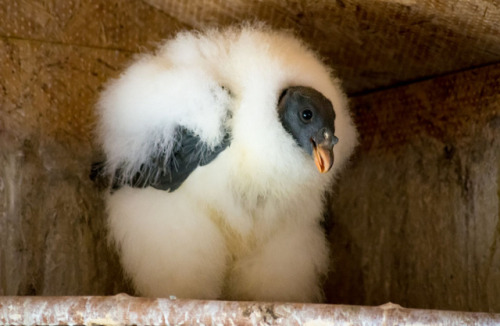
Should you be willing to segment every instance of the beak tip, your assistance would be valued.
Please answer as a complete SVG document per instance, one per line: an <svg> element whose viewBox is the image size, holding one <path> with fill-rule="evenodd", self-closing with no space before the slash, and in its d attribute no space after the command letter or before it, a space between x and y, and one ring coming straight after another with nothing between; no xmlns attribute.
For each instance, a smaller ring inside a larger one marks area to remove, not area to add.
<svg viewBox="0 0 500 326"><path fill-rule="evenodd" d="M326 173L332 168L334 159L333 154L333 150L329 150L322 148L314 147L313 153L315 163L317 168L319 172L323 174Z"/></svg>
<svg viewBox="0 0 500 326"><path fill-rule="evenodd" d="M320 173L324 174L331 170L334 162L334 158L333 147L338 143L338 139L331 130L325 127L319 130L314 137L310 138L313 146L313 157L317 168Z"/></svg>

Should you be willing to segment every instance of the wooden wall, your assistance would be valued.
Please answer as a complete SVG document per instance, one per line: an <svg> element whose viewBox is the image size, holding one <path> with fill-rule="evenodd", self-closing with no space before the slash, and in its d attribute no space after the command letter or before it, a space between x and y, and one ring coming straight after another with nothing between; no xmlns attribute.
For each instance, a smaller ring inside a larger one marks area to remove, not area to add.
<svg viewBox="0 0 500 326"><path fill-rule="evenodd" d="M330 236L336 261L328 289L331 301L364 304L379 304L389 301L412 307L475 311L500 311L500 148L500 64L481 68L354 98L352 102L361 136L361 146L350 167L335 187L331 205L332 225Z"/></svg>
<svg viewBox="0 0 500 326"><path fill-rule="evenodd" d="M361 137L361 144L350 166L334 189L329 222L333 254L332 274L325 288L331 303L377 304L392 301L411 307L500 312L499 189L499 105L500 55L500 8L495 1L358 1L350 0L319 2L313 5L306 1L235 1L230 4L214 1L131 0L127 1L84 0L71 2L43 0L12 1L0 0L0 295L51 295L112 294L130 290L113 251L107 246L102 197L98 189L88 178L89 165L100 154L93 142L94 104L105 81L119 73L135 53L152 49L157 42L181 29L235 23L242 19L257 18L272 26L293 29L322 54L342 78L349 94ZM412 81L443 75L426 81Z"/></svg>

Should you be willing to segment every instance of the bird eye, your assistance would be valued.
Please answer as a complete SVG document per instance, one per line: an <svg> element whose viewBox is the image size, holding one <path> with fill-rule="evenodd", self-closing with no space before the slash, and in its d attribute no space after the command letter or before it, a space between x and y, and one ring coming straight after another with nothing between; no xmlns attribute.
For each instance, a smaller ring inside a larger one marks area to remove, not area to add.
<svg viewBox="0 0 500 326"><path fill-rule="evenodd" d="M300 112L300 117L302 120L302 121L307 123L308 122L312 119L313 115L313 112L309 109L305 109Z"/></svg>

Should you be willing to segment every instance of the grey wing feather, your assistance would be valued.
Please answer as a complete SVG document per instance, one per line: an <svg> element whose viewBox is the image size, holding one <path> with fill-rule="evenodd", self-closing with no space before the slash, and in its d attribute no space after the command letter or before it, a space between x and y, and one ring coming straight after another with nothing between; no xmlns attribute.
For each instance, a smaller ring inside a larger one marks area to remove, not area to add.
<svg viewBox="0 0 500 326"><path fill-rule="evenodd" d="M151 157L148 163L142 165L139 171L135 175L128 179L126 179L121 175L120 170L116 171L113 178L112 189L116 190L122 186L127 185L138 188L143 188L151 186L157 189L169 191L176 191L188 177L198 166L202 166L210 163L226 148L230 145L230 135L227 131L221 143L211 150L199 137L187 129L182 127L178 127L175 134L174 148L168 158L164 153L160 152L155 156Z"/></svg>

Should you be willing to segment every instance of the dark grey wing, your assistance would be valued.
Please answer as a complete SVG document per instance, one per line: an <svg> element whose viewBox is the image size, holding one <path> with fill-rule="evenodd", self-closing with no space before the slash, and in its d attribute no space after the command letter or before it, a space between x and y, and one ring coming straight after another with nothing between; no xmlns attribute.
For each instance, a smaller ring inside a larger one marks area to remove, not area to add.
<svg viewBox="0 0 500 326"><path fill-rule="evenodd" d="M139 171L132 177L126 180L118 169L115 174L113 181L112 188L116 190L124 185L140 188L151 186L157 189L169 191L175 191L188 177L198 166L202 166L208 164L216 158L230 143L230 134L227 132L222 142L212 149L207 146L199 137L183 127L178 127L175 133L173 150L168 157L160 151L154 156L147 163L142 165Z"/></svg>

